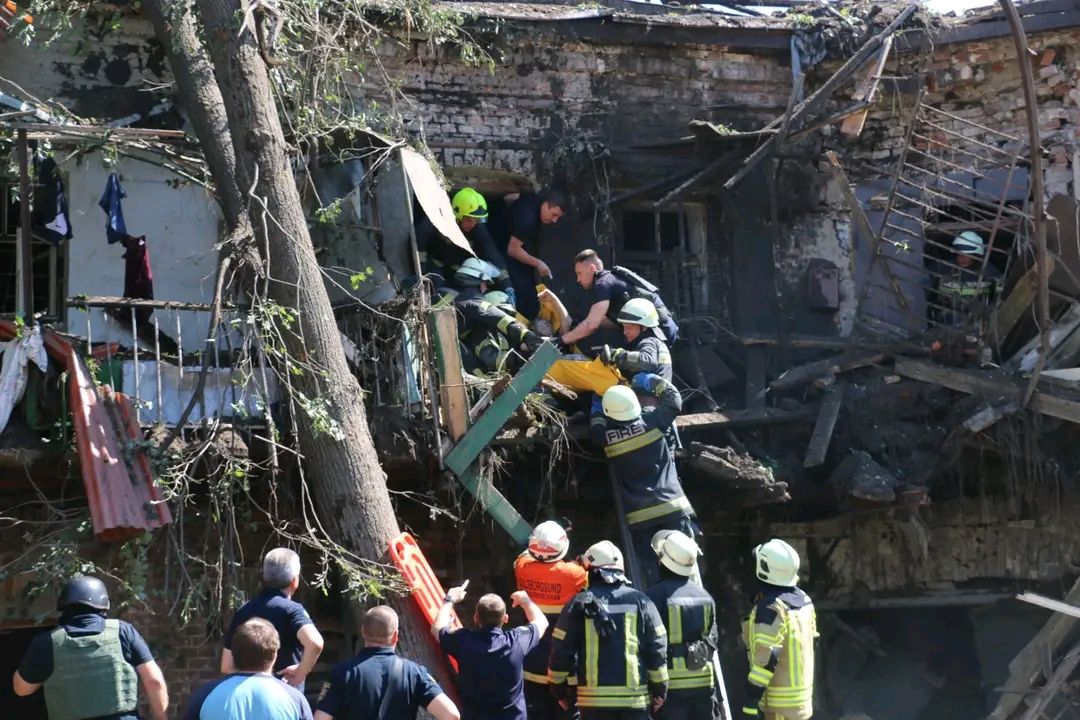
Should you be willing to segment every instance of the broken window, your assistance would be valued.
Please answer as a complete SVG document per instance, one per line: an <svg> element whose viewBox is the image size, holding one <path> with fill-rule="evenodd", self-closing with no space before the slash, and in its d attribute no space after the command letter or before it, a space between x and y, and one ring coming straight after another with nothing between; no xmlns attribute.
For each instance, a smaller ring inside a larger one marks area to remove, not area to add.
<svg viewBox="0 0 1080 720"><path fill-rule="evenodd" d="M3 201L0 205L0 315L12 315L18 310L18 241L19 207L17 197L18 181L4 180L0 182ZM34 236L31 241L34 312L47 311L49 316L57 317L61 316L66 288L67 247L63 243L58 249L44 239Z"/></svg>
<svg viewBox="0 0 1080 720"><path fill-rule="evenodd" d="M683 316L706 311L709 301L709 290L705 272L706 264L705 239L706 227L704 206L696 203L677 204L671 209L655 213L651 204L629 206L621 215L614 263L628 267L654 282L661 290L665 303L675 314Z"/></svg>

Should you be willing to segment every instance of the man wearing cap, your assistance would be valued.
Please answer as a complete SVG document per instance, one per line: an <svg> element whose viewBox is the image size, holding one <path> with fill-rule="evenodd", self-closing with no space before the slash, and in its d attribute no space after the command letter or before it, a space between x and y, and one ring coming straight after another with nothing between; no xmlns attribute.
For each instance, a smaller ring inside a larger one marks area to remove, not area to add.
<svg viewBox="0 0 1080 720"><path fill-rule="evenodd" d="M546 521L536 526L530 536L528 549L517 558L514 568L518 590L527 592L549 620L549 626L536 648L527 655L524 663L525 697L529 718L569 718L569 714L559 706L549 691L547 673L552 631L563 608L587 583L585 569L577 562L564 560L570 547L566 530L558 522Z"/></svg>
<svg viewBox="0 0 1080 720"><path fill-rule="evenodd" d="M648 720L650 711L655 714L665 702L668 686L666 632L656 607L645 594L631 586L624 573L623 554L612 542L606 540L594 544L583 555L582 562L588 573L588 588L580 592L563 609L553 633L548 675L551 690L563 708L579 707L582 720Z"/></svg>
<svg viewBox="0 0 1080 720"><path fill-rule="evenodd" d="M273 669L274 674L303 692L306 677L314 667L323 648L323 639L303 605L293 599L300 582L300 558L292 549L277 548L268 552L264 558L262 572L263 588L260 594L240 607L235 613L225 637L221 660L221 672L227 675L235 671L231 648L232 635L241 624L254 617L265 619L273 625L280 637L280 646Z"/></svg>
<svg viewBox="0 0 1080 720"><path fill-rule="evenodd" d="M141 681L147 697L151 720L166 720L168 705L168 693L164 678L145 641L133 626L124 621L105 618L110 605L107 589L100 579L90 576L76 576L66 583L56 603L61 614L56 629L34 637L13 678L14 693L19 696L31 695L44 686L46 704L50 720L137 720L138 686Z"/></svg>
<svg viewBox="0 0 1080 720"><path fill-rule="evenodd" d="M940 311L944 325L961 325L982 315L999 292L1002 276L997 267L986 260L986 243L980 235L973 231L965 231L953 239L951 246L954 252L954 264L939 282L937 289L937 304L944 307Z"/></svg>
<svg viewBox="0 0 1080 720"><path fill-rule="evenodd" d="M668 632L668 663L669 683L667 699L659 712L654 715L655 720L706 720L714 715L715 680L712 659L718 644L715 601L692 577L696 574L699 548L691 538L679 531L659 531L654 541L661 581L647 588L646 593L657 608Z"/></svg>

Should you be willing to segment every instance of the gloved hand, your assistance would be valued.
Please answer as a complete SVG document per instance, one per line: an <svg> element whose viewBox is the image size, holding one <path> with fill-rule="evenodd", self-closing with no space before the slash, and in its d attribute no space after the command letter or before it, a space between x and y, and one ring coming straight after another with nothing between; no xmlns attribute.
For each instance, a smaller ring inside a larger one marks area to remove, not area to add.
<svg viewBox="0 0 1080 720"><path fill-rule="evenodd" d="M543 343L543 338L531 332L524 336L523 346L527 354L531 356Z"/></svg>
<svg viewBox="0 0 1080 720"><path fill-rule="evenodd" d="M631 382L631 387L636 391L651 394L655 394L657 390L663 388L664 379L655 373L643 373L635 374Z"/></svg>
<svg viewBox="0 0 1080 720"><path fill-rule="evenodd" d="M602 398L598 395L594 394L592 399L590 416L598 416L603 414Z"/></svg>
<svg viewBox="0 0 1080 720"><path fill-rule="evenodd" d="M508 298L510 304L516 307L516 297L514 288L511 286L509 286L504 289L504 291Z"/></svg>

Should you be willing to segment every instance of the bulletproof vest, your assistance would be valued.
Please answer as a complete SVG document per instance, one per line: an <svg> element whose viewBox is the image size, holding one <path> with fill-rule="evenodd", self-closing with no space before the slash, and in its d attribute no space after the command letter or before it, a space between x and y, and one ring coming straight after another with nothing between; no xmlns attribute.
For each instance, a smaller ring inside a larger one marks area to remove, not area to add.
<svg viewBox="0 0 1080 720"><path fill-rule="evenodd" d="M120 621L112 619L105 621L105 629L99 634L71 638L62 626L52 630L53 672L44 684L46 703L50 720L81 720L134 711L137 705L138 681L136 671L124 658L119 635Z"/></svg>

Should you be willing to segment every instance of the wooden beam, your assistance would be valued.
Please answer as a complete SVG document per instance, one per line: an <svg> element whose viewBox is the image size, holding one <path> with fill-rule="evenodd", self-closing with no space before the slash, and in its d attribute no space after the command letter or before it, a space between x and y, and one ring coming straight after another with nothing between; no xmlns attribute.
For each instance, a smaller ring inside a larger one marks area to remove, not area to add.
<svg viewBox="0 0 1080 720"><path fill-rule="evenodd" d="M990 397L1001 397L1013 402L1021 400L1022 388L1006 377L999 375L991 375L978 372L941 367L928 362L901 357L896 360L895 372L909 378L938 385L969 394L981 394ZM1037 391L1032 396L1029 406L1035 412L1080 424L1080 402Z"/></svg>
<svg viewBox="0 0 1080 720"><path fill-rule="evenodd" d="M834 385L828 389L822 402L803 464L804 468L818 467L824 463L842 404L844 391L844 385Z"/></svg>
<svg viewBox="0 0 1080 720"><path fill-rule="evenodd" d="M1025 592L1016 596L1016 599L1076 618L1080 618L1080 606L1046 597L1032 592Z"/></svg>
<svg viewBox="0 0 1080 720"><path fill-rule="evenodd" d="M998 307L992 320L998 342L1003 342L1035 298L1037 293L1039 280L1039 272L1037 267L1033 266L1017 282L1010 293ZM1053 258L1048 258L1048 274L1053 272L1055 263Z"/></svg>
<svg viewBox="0 0 1080 720"><path fill-rule="evenodd" d="M733 410L710 413L687 414L676 418L675 425L679 430L694 430L710 428L741 426L753 426L807 421L815 416L811 410L786 410L778 408L758 408L760 409Z"/></svg>
<svg viewBox="0 0 1080 720"><path fill-rule="evenodd" d="M745 393L744 406L748 409L760 409L765 407L766 375L766 348L761 346L749 346L746 351L745 374Z"/></svg>
<svg viewBox="0 0 1080 720"><path fill-rule="evenodd" d="M1049 676L1046 683L1039 691L1023 716L1021 720L1040 720L1045 717L1044 713L1050 702L1062 689L1073 673L1080 661L1080 643L1076 643ZM1059 714L1054 717L1058 718L1063 716Z"/></svg>
<svg viewBox="0 0 1080 720"><path fill-rule="evenodd" d="M796 388L822 378L882 362L887 354L873 351L864 351L846 355L841 355L826 358L790 368L768 386L772 392L782 392Z"/></svg>
<svg viewBox="0 0 1080 720"><path fill-rule="evenodd" d="M875 61L869 65L864 75L852 97L852 101L865 101L873 104L878 89L880 78L892 47L893 39L891 35L884 42ZM841 134L853 138L857 137L861 134L868 115L869 109L864 109L846 118L841 125L840 130Z"/></svg>
<svg viewBox="0 0 1080 720"><path fill-rule="evenodd" d="M523 546L527 544L532 529L530 525L516 510L512 505L493 485L490 481L485 482L481 480L476 471L476 467L472 466L458 476L459 481L498 525L504 529L519 546Z"/></svg>
<svg viewBox="0 0 1080 720"><path fill-rule="evenodd" d="M434 348L439 380L439 404L443 422L451 440L456 442L467 432L469 425L469 402L465 385L459 344L456 311L452 306L432 310L429 320L432 336L435 341Z"/></svg>
<svg viewBox="0 0 1080 720"><path fill-rule="evenodd" d="M1066 614L1054 613L1040 630L1015 657L1009 664L1010 676L1000 689L1001 695L997 705L989 716L989 720L1007 720L1019 706L1031 689L1043 666L1043 658L1047 652L1052 654L1060 645L1075 625L1076 619ZM1066 604L1073 605L1080 603L1080 581L1077 581L1063 599Z"/></svg>

